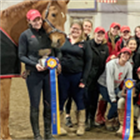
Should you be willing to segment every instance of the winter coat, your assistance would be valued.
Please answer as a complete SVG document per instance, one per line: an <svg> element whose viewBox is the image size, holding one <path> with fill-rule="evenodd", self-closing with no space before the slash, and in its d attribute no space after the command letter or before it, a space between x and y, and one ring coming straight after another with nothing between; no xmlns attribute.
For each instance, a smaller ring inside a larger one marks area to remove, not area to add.
<svg viewBox="0 0 140 140"><path fill-rule="evenodd" d="M101 44L97 44L94 39L90 40L88 42L92 50L92 61L91 68L89 73L87 82L87 86L91 85L93 83L95 84L100 76L103 72L105 70L105 66L106 60L109 54L108 49L106 42L104 42Z"/></svg>
<svg viewBox="0 0 140 140"><path fill-rule="evenodd" d="M117 54L121 49L119 45L117 45L117 43L120 44L122 40L120 37L121 36L117 36L115 39L115 45L116 43L114 50L112 44L111 45L111 41L108 34L109 33L108 31L105 35L105 37L107 40L107 45L109 49L109 57L107 58L107 62L111 60L110 57L113 55L117 56Z"/></svg>

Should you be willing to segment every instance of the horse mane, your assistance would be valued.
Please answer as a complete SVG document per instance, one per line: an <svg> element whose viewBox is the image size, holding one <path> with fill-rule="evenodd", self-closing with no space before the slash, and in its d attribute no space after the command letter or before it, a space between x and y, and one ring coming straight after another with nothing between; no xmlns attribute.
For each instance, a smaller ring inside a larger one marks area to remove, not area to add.
<svg viewBox="0 0 140 140"><path fill-rule="evenodd" d="M1 11L0 12L0 17L6 17L11 16L11 12L12 13L16 16L18 12L19 11L23 10L28 7L29 7L34 4L40 1L48 1L49 3L50 0L24 0L24 1L12 6L8 7L8 8ZM63 8L63 3L60 4L58 1L58 6L61 8ZM55 0L51 0L52 2L57 1Z"/></svg>
<svg viewBox="0 0 140 140"><path fill-rule="evenodd" d="M6 17L10 16L11 12L15 12L17 15L18 11L22 11L20 10L28 7L34 4L35 3L39 2L37 1L43 1L41 0L26 0L18 4L11 6L6 9L2 10L0 15L2 16L0 17L4 16L2 17Z"/></svg>

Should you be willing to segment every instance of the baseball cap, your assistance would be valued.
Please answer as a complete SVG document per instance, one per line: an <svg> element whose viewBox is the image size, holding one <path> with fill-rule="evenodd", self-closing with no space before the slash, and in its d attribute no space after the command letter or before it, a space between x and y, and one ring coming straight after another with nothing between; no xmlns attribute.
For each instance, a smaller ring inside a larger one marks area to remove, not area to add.
<svg viewBox="0 0 140 140"><path fill-rule="evenodd" d="M120 24L116 22L113 22L110 26L110 28L116 28L114 27L118 26L120 30L121 27Z"/></svg>
<svg viewBox="0 0 140 140"><path fill-rule="evenodd" d="M35 9L32 9L28 11L26 15L27 19L29 20L33 20L38 17L42 17L39 11Z"/></svg>
<svg viewBox="0 0 140 140"><path fill-rule="evenodd" d="M102 27L96 27L94 31L94 33L97 33L101 31L105 33L105 29Z"/></svg>
<svg viewBox="0 0 140 140"><path fill-rule="evenodd" d="M125 47L121 49L120 53L128 52L131 56L131 52L132 53L130 49L126 47Z"/></svg>
<svg viewBox="0 0 140 140"><path fill-rule="evenodd" d="M140 67L138 67L137 72L138 74L140 71Z"/></svg>
<svg viewBox="0 0 140 140"><path fill-rule="evenodd" d="M122 26L120 31L122 32L127 31L131 32L130 31L130 27L128 26Z"/></svg>

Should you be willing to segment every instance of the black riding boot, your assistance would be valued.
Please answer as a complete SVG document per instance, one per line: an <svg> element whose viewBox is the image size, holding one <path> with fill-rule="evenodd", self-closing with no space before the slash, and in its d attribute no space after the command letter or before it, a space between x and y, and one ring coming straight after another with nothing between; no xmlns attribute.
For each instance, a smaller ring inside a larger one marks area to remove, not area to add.
<svg viewBox="0 0 140 140"><path fill-rule="evenodd" d="M44 139L47 140L54 140L56 139L52 136L51 131L51 110L49 109L44 109Z"/></svg>
<svg viewBox="0 0 140 140"><path fill-rule="evenodd" d="M97 109L93 106L91 106L86 110L89 111L86 117L87 117L86 120L86 125L85 129L86 131L90 131L92 127L93 129L94 125L94 121L96 110Z"/></svg>
<svg viewBox="0 0 140 140"><path fill-rule="evenodd" d="M37 140L42 140L42 138L40 134L39 125L39 109L37 109L33 107L31 107L30 110L30 120L32 128L33 133L34 135L34 139Z"/></svg>

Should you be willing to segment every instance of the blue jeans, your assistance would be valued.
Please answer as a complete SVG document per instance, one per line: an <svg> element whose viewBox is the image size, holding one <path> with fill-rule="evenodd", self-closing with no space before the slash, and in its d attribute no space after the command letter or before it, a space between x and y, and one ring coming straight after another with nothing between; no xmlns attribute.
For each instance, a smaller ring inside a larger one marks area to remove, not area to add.
<svg viewBox="0 0 140 140"><path fill-rule="evenodd" d="M99 90L104 99L111 104L111 106L109 112L107 116L108 119L111 119L117 116L117 102L111 102L108 92L107 88L99 84L98 83L99 89ZM116 93L116 96L119 91L118 87L116 90L115 88L115 95Z"/></svg>
<svg viewBox="0 0 140 140"><path fill-rule="evenodd" d="M81 79L82 73L70 74L62 74L64 73L60 74L58 77L59 89L59 95L60 109L62 112L64 105L65 101L67 100L69 96L73 98L77 106L77 110L81 110L85 108L83 99L83 95L85 91L85 88L79 88L79 84Z"/></svg>
<svg viewBox="0 0 140 140"><path fill-rule="evenodd" d="M30 106L35 108L38 109L39 107L40 100L41 94L41 90L43 90L43 100L44 108L51 108L50 101L50 85L49 76L49 72L31 72L29 76L27 77L26 82L29 94L30 102Z"/></svg>

